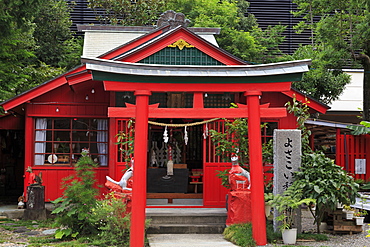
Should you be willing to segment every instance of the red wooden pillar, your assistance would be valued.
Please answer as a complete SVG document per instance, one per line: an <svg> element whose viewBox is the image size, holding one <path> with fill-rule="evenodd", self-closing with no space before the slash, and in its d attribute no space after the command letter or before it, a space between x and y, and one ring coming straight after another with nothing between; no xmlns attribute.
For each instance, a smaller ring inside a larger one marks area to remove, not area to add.
<svg viewBox="0 0 370 247"><path fill-rule="evenodd" d="M146 90L139 90L135 92L136 100L136 108L135 131L134 156L134 165L132 199L132 212L131 217L130 240L130 247L144 247L145 220L146 196L147 152L148 124L148 105L151 92Z"/></svg>
<svg viewBox="0 0 370 247"><path fill-rule="evenodd" d="M261 137L260 102L259 98L262 92L258 91L250 91L245 93L247 97L248 113L248 125L249 147L250 170L251 182L251 198L253 206L252 209L252 233L257 245L260 246L267 244L266 231L266 222L264 210L260 210L264 208L264 182L262 160L262 144Z"/></svg>

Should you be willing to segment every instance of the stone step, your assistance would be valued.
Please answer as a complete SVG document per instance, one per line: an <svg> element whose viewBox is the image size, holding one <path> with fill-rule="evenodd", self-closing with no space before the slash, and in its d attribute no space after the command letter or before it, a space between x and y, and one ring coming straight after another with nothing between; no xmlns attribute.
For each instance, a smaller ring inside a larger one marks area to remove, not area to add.
<svg viewBox="0 0 370 247"><path fill-rule="evenodd" d="M201 224L214 223L225 224L226 220L226 216L222 215L210 216L209 215L205 216L190 216L180 215L178 216L147 216L147 219L150 219L152 224Z"/></svg>
<svg viewBox="0 0 370 247"><path fill-rule="evenodd" d="M159 224L161 225L154 224L150 224L150 225L147 231L148 234L222 234L225 228L225 224L209 223L207 224Z"/></svg>
<svg viewBox="0 0 370 247"><path fill-rule="evenodd" d="M147 231L148 234L219 234L223 232L226 226L225 225L227 215L225 209L211 209L203 208L183 209L174 209L147 209L146 218L151 220L149 228Z"/></svg>

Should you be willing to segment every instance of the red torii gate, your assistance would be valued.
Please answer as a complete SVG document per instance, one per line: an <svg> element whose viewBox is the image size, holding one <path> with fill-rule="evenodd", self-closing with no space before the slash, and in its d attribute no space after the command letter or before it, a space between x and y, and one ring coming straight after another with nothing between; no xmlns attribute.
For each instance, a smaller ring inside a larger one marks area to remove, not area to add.
<svg viewBox="0 0 370 247"><path fill-rule="evenodd" d="M194 118L203 119L220 117L229 118L244 117L248 118L248 130L250 149L251 198L253 203L252 212L253 237L258 245L267 245L265 212L259 209L264 208L264 191L262 159L262 148L260 128L261 117L272 117L279 118L287 116L285 108L268 108L268 105L260 105L260 97L263 92L284 92L290 90L291 81L300 79L303 72L308 71L308 60L269 65L253 66L225 66L219 67L215 70L214 66L174 66L168 65L158 66L128 63L98 59L82 59L87 63L86 68L92 71L93 79L103 81L105 90L110 91L133 91L136 98L136 105L129 105L125 108L110 107L108 111L108 117L135 117L136 121L135 128L135 142L134 146L135 168L134 172L135 180L133 185L130 247L142 247L144 243L146 196L146 170L147 158L146 151L148 135L148 118ZM193 108L158 108L158 105L149 105L149 96L154 92L165 92L193 92ZM203 93L226 92L243 92L247 99L246 104L234 109L228 108L220 108L212 109L203 107ZM261 72L261 68L265 70L256 77L245 72L249 70L257 70ZM286 73L283 68L288 68Z"/></svg>

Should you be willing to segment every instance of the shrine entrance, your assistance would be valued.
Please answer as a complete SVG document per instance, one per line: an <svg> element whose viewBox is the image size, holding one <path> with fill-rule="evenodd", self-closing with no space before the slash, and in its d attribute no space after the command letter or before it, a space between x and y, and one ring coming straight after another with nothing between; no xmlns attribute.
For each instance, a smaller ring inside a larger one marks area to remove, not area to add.
<svg viewBox="0 0 370 247"><path fill-rule="evenodd" d="M201 120L179 119L154 119L149 121L148 142L149 147L148 151L147 182L147 206L171 206L175 207L182 206L190 206L199 207L203 205L203 124L197 124L202 122ZM171 172L168 167L172 168ZM168 174L170 171L172 175Z"/></svg>

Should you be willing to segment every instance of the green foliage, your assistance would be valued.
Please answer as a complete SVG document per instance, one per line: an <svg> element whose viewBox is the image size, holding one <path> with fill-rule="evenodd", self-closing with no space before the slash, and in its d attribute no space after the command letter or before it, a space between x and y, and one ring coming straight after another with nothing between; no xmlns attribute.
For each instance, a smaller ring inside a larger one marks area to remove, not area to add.
<svg viewBox="0 0 370 247"><path fill-rule="evenodd" d="M232 154L238 154L240 164L246 164L249 162L248 145L248 119L244 118L239 118L234 120L230 120L224 119L225 129L226 130L224 133L214 130L210 130L210 135L213 142L215 143L216 155L221 156L223 161L229 162Z"/></svg>
<svg viewBox="0 0 370 247"><path fill-rule="evenodd" d="M52 78L79 63L79 57L81 53L81 41L75 41L69 30L70 23L69 18L69 9L65 7L65 1L62 0L56 1L37 0L27 1L9 0L11 1L0 1L0 29L2 33L0 40L0 102L15 96ZM51 59L57 59L59 62L52 62ZM64 33L64 37L60 32L62 29Z"/></svg>
<svg viewBox="0 0 370 247"><path fill-rule="evenodd" d="M249 151L248 147L249 143L248 138L248 119L244 118L237 118L239 119L230 120L224 119L225 131L224 133L213 130L209 130L211 138L215 146L216 155L220 156L224 162L230 162L231 156L237 154L239 158L239 162L242 167L248 169L249 159ZM263 144L262 149L263 158L263 162L272 162L272 154L273 152L272 141ZM218 171L217 175L221 180L222 185L227 188L230 188L228 180L229 170L227 169L222 171ZM261 124L261 128L267 127L267 123L266 123L262 125Z"/></svg>
<svg viewBox="0 0 370 247"><path fill-rule="evenodd" d="M277 241L282 239L282 235L281 232L277 231L276 233L274 230L273 222L271 221L266 221L266 230L267 242L270 243L277 243Z"/></svg>
<svg viewBox="0 0 370 247"><path fill-rule="evenodd" d="M311 131L307 129L305 125L305 121L310 117L308 104L309 102L307 99L303 102L297 100L295 96L294 96L291 103L290 101L285 104L289 113L293 113L296 118L297 124L297 128L302 131L301 132L302 152L304 154L303 156L308 153L312 153L312 150L309 144L309 138L311 134Z"/></svg>
<svg viewBox="0 0 370 247"><path fill-rule="evenodd" d="M80 64L80 57L82 53L82 40L73 37L73 33L70 29L72 22L70 18L70 12L74 10L68 4L66 0L55 0L51 1L47 1L42 5L39 13L35 18L34 22L36 26L35 30L33 34L37 44L35 51L35 54L39 60L51 66L70 69Z"/></svg>
<svg viewBox="0 0 370 247"><path fill-rule="evenodd" d="M95 173L94 169L97 165L93 161L90 156L83 154L75 166L75 174L64 179L62 187L64 189L63 196L52 202L58 206L51 212L56 215L55 222L55 226L61 227L56 232L55 237L59 239L66 238L74 238L78 235L82 236L98 234L98 228L96 224L97 220L96 216L93 213L93 209L96 208L98 191L94 186L95 181Z"/></svg>
<svg viewBox="0 0 370 247"><path fill-rule="evenodd" d="M8 38L8 36L12 36L12 31L15 29L24 30L28 30L29 22L33 19L35 12L37 12L40 4L48 0L31 0L27 1L13 0L8 0L6 1L0 1L0 25L1 35L0 39L4 38Z"/></svg>
<svg viewBox="0 0 370 247"><path fill-rule="evenodd" d="M254 16L250 13L246 14L249 3L244 0L239 1L233 0L224 1L202 0L170 0L167 4L167 8L179 12L184 13L187 18L191 20L191 25L198 27L221 27L221 34L217 35L216 39L221 48L244 60L262 63L263 62L276 61L276 56L283 56L279 50L278 46L285 38L280 34L284 31L285 27L281 26L269 27L265 30L258 28L257 22Z"/></svg>
<svg viewBox="0 0 370 247"><path fill-rule="evenodd" d="M304 203L308 205L315 203L316 200L305 196L303 191L292 186L290 186L283 194L279 194L275 195L271 202L271 205L276 208L277 211L282 214L275 219L282 222L280 226L280 230L282 231L285 229L290 229L294 227L293 222L294 224L296 214L296 210Z"/></svg>
<svg viewBox="0 0 370 247"><path fill-rule="evenodd" d="M370 132L370 122L366 121L361 121L360 123L362 126L351 125L347 126L347 128L352 130L351 133L353 135L358 135L369 134Z"/></svg>
<svg viewBox="0 0 370 247"><path fill-rule="evenodd" d="M223 234L225 239L239 246L245 247L246 246L257 246L253 239L252 232L252 227L250 223L245 224L235 224L230 226L225 229ZM266 223L266 228L267 242L271 244L275 244L280 241L282 237L280 232L275 232L273 228L272 222L268 221ZM299 234L297 236L298 239L303 239L319 241L328 241L328 236L323 234L314 234L305 233Z"/></svg>
<svg viewBox="0 0 370 247"><path fill-rule="evenodd" d="M217 172L216 176L221 179L221 185L228 189L230 189L230 186L228 178L229 178L229 173L230 169L224 169L226 170L217 171L218 173Z"/></svg>
<svg viewBox="0 0 370 247"><path fill-rule="evenodd" d="M237 246L246 247L252 247L256 246L256 244L253 238L252 233L252 224L248 223L244 224L234 224L226 228L225 229L223 233L225 239L237 245Z"/></svg>
<svg viewBox="0 0 370 247"><path fill-rule="evenodd" d="M100 233L94 240L91 244L102 246L129 246L130 228L130 215L125 215L126 209L126 205L122 201L122 199L116 198L113 193L111 193L106 195L105 200L98 201L96 206L93 210L93 216L100 220L97 222Z"/></svg>
<svg viewBox="0 0 370 247"><path fill-rule="evenodd" d="M127 0L89 0L89 7L93 9L98 19L105 24L121 25L130 26L137 26L154 25L160 14L165 11L165 1L161 0L139 0L135 1Z"/></svg>
<svg viewBox="0 0 370 247"><path fill-rule="evenodd" d="M329 45L314 45L316 46L307 45L305 46L300 46L295 52L292 57L297 60L307 59L311 59L312 61L311 69L303 75L303 79L301 81L293 82L293 86L309 96L321 101L326 104L328 104L339 98L339 97L343 92L345 87L350 81L350 76L341 69L345 64L346 59L343 58L343 54L339 52L333 47Z"/></svg>
<svg viewBox="0 0 370 247"><path fill-rule="evenodd" d="M319 234L315 233L316 234L310 233L304 233L302 234L298 233L297 235L297 239L316 240L314 241L328 241L329 239L327 235L323 234Z"/></svg>
<svg viewBox="0 0 370 247"><path fill-rule="evenodd" d="M319 227L325 211L331 210L335 210L337 203L348 204L353 203L358 195L357 191L359 186L350 175L339 166L335 164L331 159L327 157L322 153L305 154L304 163L300 169L295 175L295 180L293 184L290 188L297 190L301 190L303 192L302 197L310 197L316 200L316 210L313 212L311 208L310 209L315 219L315 223L317 224L317 230L320 234Z"/></svg>

